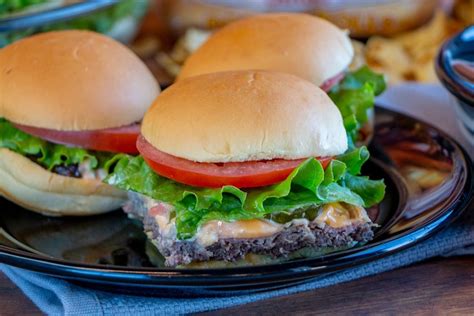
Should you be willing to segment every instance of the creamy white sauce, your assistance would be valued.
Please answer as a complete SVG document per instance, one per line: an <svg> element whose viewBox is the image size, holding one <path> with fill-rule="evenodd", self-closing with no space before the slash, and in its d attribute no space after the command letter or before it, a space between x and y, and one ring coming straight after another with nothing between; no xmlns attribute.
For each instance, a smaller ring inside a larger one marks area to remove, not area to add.
<svg viewBox="0 0 474 316"><path fill-rule="evenodd" d="M355 222L370 222L365 209L359 206L337 203L331 203L323 206L320 213L314 221L318 223L325 224L331 227L335 228L339 228L350 225Z"/></svg>
<svg viewBox="0 0 474 316"><path fill-rule="evenodd" d="M98 180L102 181L107 175L107 174L106 170L101 168L99 169L94 169L92 168L89 160L84 160L83 162L78 165L78 169L81 175L81 178L84 179Z"/></svg>
<svg viewBox="0 0 474 316"><path fill-rule="evenodd" d="M249 238L247 239L260 238L266 236L270 236L282 230L283 226L268 220L260 219L256 219L254 220L244 220L232 222L227 222L212 220L201 226L196 235L196 239L201 245L206 246L213 244L222 238Z"/></svg>

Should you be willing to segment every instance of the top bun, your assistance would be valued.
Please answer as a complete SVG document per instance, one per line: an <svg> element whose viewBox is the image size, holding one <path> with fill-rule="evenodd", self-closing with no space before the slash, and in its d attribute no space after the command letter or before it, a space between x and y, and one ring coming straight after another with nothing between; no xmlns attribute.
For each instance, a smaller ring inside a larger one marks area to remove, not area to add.
<svg viewBox="0 0 474 316"><path fill-rule="evenodd" d="M187 59L178 76L178 80L200 74L231 70L260 69L291 73L307 80L319 86L327 80L344 71L351 63L354 53L348 34L325 20L306 14L266 14L243 19L229 24L215 33L193 54Z"/></svg>
<svg viewBox="0 0 474 316"><path fill-rule="evenodd" d="M100 34L86 31L60 31L40 34L16 42L0 50L0 116L19 124L35 127L66 131L94 130L124 126L141 120L148 107L159 93L160 89L154 77L141 60L123 45L116 41Z"/></svg>
<svg viewBox="0 0 474 316"><path fill-rule="evenodd" d="M235 71L201 75L180 81L166 89L156 100L145 116L142 125L142 134L149 143L159 150L174 156L198 162L233 162L278 159L296 159L309 157L330 156L343 153L347 148L347 137L340 112L323 90L309 82L289 74L263 71Z"/></svg>

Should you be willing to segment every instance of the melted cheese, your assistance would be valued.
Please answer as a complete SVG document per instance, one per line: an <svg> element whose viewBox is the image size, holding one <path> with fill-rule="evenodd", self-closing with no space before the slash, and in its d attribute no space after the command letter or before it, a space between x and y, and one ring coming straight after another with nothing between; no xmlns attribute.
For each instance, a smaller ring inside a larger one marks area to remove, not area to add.
<svg viewBox="0 0 474 316"><path fill-rule="evenodd" d="M255 220L243 220L232 222L226 222L213 220L203 225L198 232L197 237L198 242L203 245L209 245L222 238L252 239L270 236L282 230L283 226L267 220L253 219Z"/></svg>
<svg viewBox="0 0 474 316"><path fill-rule="evenodd" d="M253 239L269 237L283 230L289 223L285 224L279 224L269 220L261 219L255 219L251 220L243 220L232 222L227 222L215 220L208 222L199 228L195 238L202 246L208 246L216 242L220 239ZM339 228L350 225L356 222L371 222L364 208L343 203L332 203L322 206L318 216L312 221L319 224L326 225L335 228ZM163 208L159 213L153 214L162 234L171 234L175 233L175 221L169 217L171 208ZM301 219L295 219L290 223L297 224L309 225L309 221L303 218Z"/></svg>
<svg viewBox="0 0 474 316"><path fill-rule="evenodd" d="M357 221L369 222L370 221L364 208L357 206L347 204L335 203L331 203L323 206L321 212L314 221L322 223L334 228L338 228L350 225Z"/></svg>

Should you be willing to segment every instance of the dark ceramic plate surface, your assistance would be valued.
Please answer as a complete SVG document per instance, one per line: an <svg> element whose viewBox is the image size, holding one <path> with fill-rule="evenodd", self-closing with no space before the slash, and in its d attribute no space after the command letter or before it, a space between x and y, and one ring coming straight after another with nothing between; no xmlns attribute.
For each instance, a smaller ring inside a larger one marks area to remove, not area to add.
<svg viewBox="0 0 474 316"><path fill-rule="evenodd" d="M427 238L453 221L466 208L473 191L472 166L469 159L455 141L433 127L407 116L378 108L376 114L376 132L371 147L372 158L363 172L374 178L384 178L387 185L387 196L377 208L369 210L372 218L379 226L375 239L366 245L313 258L299 259L283 263L259 266L217 269L175 269L152 265L148 256L146 240L139 224L132 221L119 211L104 215L85 218L48 218L28 212L5 200L0 199L0 262L74 281L86 286L130 293L152 295L213 295L265 290L289 285L353 266L405 249Z"/></svg>

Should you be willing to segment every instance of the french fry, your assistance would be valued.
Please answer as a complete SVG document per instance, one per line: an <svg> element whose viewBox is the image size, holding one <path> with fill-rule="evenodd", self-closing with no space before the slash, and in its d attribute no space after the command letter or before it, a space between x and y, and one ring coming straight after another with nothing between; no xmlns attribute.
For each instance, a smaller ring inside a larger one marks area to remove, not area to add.
<svg viewBox="0 0 474 316"><path fill-rule="evenodd" d="M463 27L460 23L450 18L442 11L438 11L431 21L426 25L416 30L403 34L391 39L379 37L373 37L369 39L365 51L367 62L370 67L386 74L390 84L394 84L404 81L410 80L424 82L436 82L437 80L434 69L434 60L441 45L447 39Z"/></svg>

